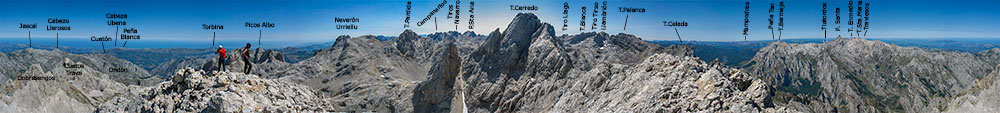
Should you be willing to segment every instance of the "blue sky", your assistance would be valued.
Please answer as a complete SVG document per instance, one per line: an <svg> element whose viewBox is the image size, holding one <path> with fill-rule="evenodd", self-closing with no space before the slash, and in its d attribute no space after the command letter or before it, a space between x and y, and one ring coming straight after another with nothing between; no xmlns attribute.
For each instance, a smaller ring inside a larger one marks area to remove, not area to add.
<svg viewBox="0 0 1000 113"><path fill-rule="evenodd" d="M129 42L132 48L155 47L189 47L198 48L211 47L212 32L217 32L217 41L226 45L238 45L249 42L256 43L259 30L265 47L281 47L333 41L338 35L397 35L405 29L411 29L421 34L449 31L474 31L481 34L487 34L495 29L503 30L517 12L530 12L559 29L562 25L563 2L569 3L569 31L556 30L561 34L571 34L596 31L601 32L634 34L648 40L677 40L673 27L664 27L662 21L687 21L690 26L677 28L684 40L721 41L742 41L744 0L631 0L627 1L609 0L607 6L607 30L579 30L580 7L587 6L589 26L594 2L602 2L593 0L539 1L520 0L512 1L480 0L460 0L461 19L458 30L447 17L447 5L434 15L438 20L438 30L434 28L433 19L423 26L415 26L422 19L442 1L438 0L413 0L410 24L412 28L403 28L406 1L386 0L344 0L338 1L318 0L284 1L230 0L181 0L159 1L112 0L80 1L76 0L3 0L0 4L0 42L15 43L26 43L27 32L31 31L36 43L52 45L56 33L60 33L60 40L74 40L65 42L86 43L90 36L114 36L115 27L106 25L105 13L128 13L127 24L121 28L137 28L142 39ZM995 8L1000 2L987 0L932 1L928 0L880 0L871 2L871 28L866 38L1000 38L1000 8ZM821 3L829 3L830 37L849 34L833 31L833 8L842 7L842 27L846 27L847 0L790 0L786 2L784 38L823 38L823 32L820 28ZM752 0L749 40L771 40L771 34L767 27L768 5L779 0ZM47 18L69 18L72 31L45 31ZM360 19L358 30L337 30L334 17L354 17ZM475 1L475 29L466 29L467 25L469 1ZM248 28L243 26L243 22L264 22L276 23L276 28ZM539 7L539 11L511 11L509 5L534 5ZM646 8L646 13L619 13L617 7ZM224 30L202 30L200 24L217 24L226 26ZM19 23L38 23L39 29L17 29ZM629 16L627 29L623 30L625 15ZM448 5L454 5L455 0L447 0ZM99 46L83 46L90 48Z"/></svg>

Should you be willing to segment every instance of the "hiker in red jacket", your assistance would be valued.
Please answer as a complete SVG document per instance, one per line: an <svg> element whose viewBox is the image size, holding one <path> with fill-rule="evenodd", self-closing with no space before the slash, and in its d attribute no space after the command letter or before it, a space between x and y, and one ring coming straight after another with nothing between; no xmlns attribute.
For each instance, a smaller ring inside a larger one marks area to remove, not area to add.
<svg viewBox="0 0 1000 113"><path fill-rule="evenodd" d="M225 67L224 63L226 59L226 51L222 46L220 43L218 50L214 53L217 54L219 54L218 67L219 65L219 72L221 72L225 71Z"/></svg>

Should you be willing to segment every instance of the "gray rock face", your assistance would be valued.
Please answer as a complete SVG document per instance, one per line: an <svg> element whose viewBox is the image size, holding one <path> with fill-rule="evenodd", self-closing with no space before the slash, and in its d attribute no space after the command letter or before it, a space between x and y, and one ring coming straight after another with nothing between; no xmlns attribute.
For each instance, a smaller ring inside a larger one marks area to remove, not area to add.
<svg viewBox="0 0 1000 113"><path fill-rule="evenodd" d="M774 99L778 105L785 105L801 111L822 112L940 112L949 100L957 95L974 81L990 72L994 63L989 63L988 55L975 55L967 53L942 51L930 51L918 48L896 46L877 41L838 38L832 41L820 44L813 43L805 44L791 44L780 42L776 42L760 50L747 66L746 70L750 73L761 77L777 89Z"/></svg>
<svg viewBox="0 0 1000 113"><path fill-rule="evenodd" d="M97 112L300 112L305 111L322 112L334 110L331 104L323 100L317 92L301 85L277 79L262 79L254 75L247 75L240 73L218 72L208 72L191 69L178 70L169 82L165 82L149 87L133 89L101 105Z"/></svg>
<svg viewBox="0 0 1000 113"><path fill-rule="evenodd" d="M161 78L171 78L177 70L181 69L190 68L203 69L207 69L201 67L208 65L215 65L216 61L212 59L218 56L204 55L199 55L201 56L192 57L181 59L172 59L159 64L149 71L153 74L161 76Z"/></svg>
<svg viewBox="0 0 1000 113"><path fill-rule="evenodd" d="M691 47L679 45L664 47L646 42L635 36L626 34L586 33L556 36L553 27L528 12L517 15L504 31L495 30L487 37L469 32L463 33L453 32L437 33L423 37L409 30L403 32L398 37L385 40L370 35L357 37L342 36L329 48L318 51L314 57L289 65L280 52L257 49L253 51L254 72L250 74L239 73L243 66L238 49L229 49L228 72L215 72L215 55L198 56L163 63L152 70L156 73L169 73L168 80L148 86L128 86L112 81L111 76L96 69L84 68L83 76L45 81L29 82L14 80L8 76L0 96L0 111L9 112L337 112L605 112L798 112L891 112L898 108L910 112L933 112L944 109L963 112L996 105L980 98L993 98L994 86L963 83L975 81L987 72L994 71L989 60L1000 56L1000 49L973 54L929 51L912 48L903 48L871 41L852 39L841 39L825 44L806 44L798 45L778 43L763 49L753 64L743 70L724 67L718 62L707 63L692 56ZM15 73L21 75L59 76L67 69L49 68L43 63ZM0 65L24 66L15 55L0 53ZM87 56L83 58L60 58L60 62L76 63L101 56ZM992 79L983 79L976 83L997 83ZM919 107L936 105L940 108ZM950 100L957 95L962 99Z"/></svg>
<svg viewBox="0 0 1000 113"><path fill-rule="evenodd" d="M1000 81L997 80L1000 75L1000 64L990 74L982 79L977 81L971 86L964 91L958 94L956 98L950 101L945 111L945 112L950 113L979 113L996 112L1000 112Z"/></svg>
<svg viewBox="0 0 1000 113"><path fill-rule="evenodd" d="M578 36L581 41L567 43L568 38L555 36L551 25L541 23L535 16L517 16L508 29L502 33L498 29L481 43L474 42L484 40L469 32L460 34L456 32L436 33L423 38L410 31L405 31L395 38L381 40L373 36L350 37L340 36L332 47L319 51L316 56L292 65L286 70L264 75L265 77L287 79L297 83L301 83L323 92L338 111L419 112L452 112L465 111L469 97L488 97L484 95L470 94L466 91L472 88L465 85L470 80L462 79L472 74L494 74L496 75L477 77L485 79L533 78L537 76L564 76L587 73L593 65L608 63L634 64L656 53L667 53L679 55L690 55L689 49L682 46L674 46L666 48L646 43L633 35L621 34L612 36L605 34L586 36ZM573 68L577 65L589 68ZM599 38L607 41L592 41Z"/></svg>

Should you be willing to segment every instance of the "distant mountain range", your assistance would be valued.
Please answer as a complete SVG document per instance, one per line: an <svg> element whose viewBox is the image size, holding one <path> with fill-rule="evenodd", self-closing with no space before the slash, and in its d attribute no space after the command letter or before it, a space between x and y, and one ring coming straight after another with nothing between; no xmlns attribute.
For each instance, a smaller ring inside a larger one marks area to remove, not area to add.
<svg viewBox="0 0 1000 113"><path fill-rule="evenodd" d="M708 62L718 59L728 66L740 66L754 56L759 49L778 41L776 40L744 41L682 41L652 40L647 40L648 42L665 46L681 44L692 46L695 55ZM1000 47L1000 39L970 38L934 39L936 38L924 39L912 39L900 38L898 39L869 39L872 40L877 40L903 47L916 47L925 49L947 51L956 51L973 53ZM782 39L781 42L797 44L808 43L821 43L834 40L832 39Z"/></svg>

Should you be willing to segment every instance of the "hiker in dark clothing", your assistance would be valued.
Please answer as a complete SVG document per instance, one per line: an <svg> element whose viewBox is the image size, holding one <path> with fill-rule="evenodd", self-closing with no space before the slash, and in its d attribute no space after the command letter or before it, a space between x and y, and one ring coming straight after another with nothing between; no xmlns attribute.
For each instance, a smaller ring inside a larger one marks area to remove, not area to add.
<svg viewBox="0 0 1000 113"><path fill-rule="evenodd" d="M215 54L219 54L218 65L219 72L221 72L225 71L225 64L224 66L226 59L226 51L222 46L220 43L219 47L215 53Z"/></svg>
<svg viewBox="0 0 1000 113"><path fill-rule="evenodd" d="M243 48L242 55L243 56L242 59L244 63L244 73L249 74L250 74L250 71L253 66L252 66L253 64L248 60L250 59L249 50L251 48L251 44L247 42L246 47Z"/></svg>

